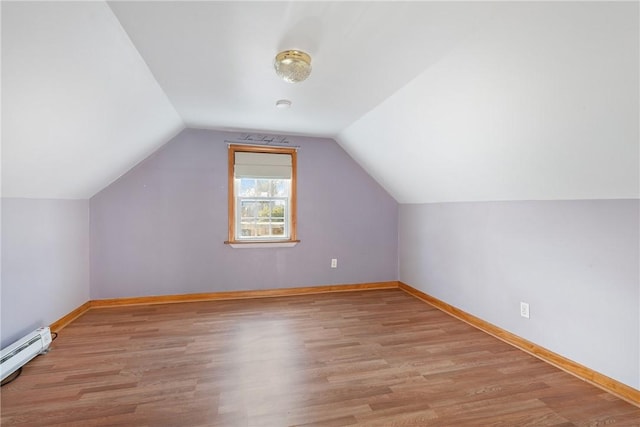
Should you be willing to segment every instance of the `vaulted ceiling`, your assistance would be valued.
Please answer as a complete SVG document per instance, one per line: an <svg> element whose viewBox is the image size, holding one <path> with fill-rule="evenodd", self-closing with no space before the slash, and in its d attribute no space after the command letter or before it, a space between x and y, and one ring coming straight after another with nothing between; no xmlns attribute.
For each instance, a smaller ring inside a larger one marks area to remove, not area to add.
<svg viewBox="0 0 640 427"><path fill-rule="evenodd" d="M89 198L186 127L245 130L333 137L401 203L486 200L634 198L639 197L639 2L219 2L2 2L2 188L4 197ZM313 57L313 75L299 85L282 82L273 72L273 59L277 51L294 48L305 50ZM276 100L285 98L294 103L288 111L275 109Z"/></svg>

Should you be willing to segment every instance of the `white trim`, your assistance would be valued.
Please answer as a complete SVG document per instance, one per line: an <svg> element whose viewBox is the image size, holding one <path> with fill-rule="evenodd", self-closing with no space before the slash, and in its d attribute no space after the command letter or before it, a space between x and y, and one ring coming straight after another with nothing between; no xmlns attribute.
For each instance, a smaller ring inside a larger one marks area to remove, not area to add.
<svg viewBox="0 0 640 427"><path fill-rule="evenodd" d="M279 242L258 242L236 243L228 243L228 245L235 249L263 248L277 248L292 247L296 246L299 242Z"/></svg>

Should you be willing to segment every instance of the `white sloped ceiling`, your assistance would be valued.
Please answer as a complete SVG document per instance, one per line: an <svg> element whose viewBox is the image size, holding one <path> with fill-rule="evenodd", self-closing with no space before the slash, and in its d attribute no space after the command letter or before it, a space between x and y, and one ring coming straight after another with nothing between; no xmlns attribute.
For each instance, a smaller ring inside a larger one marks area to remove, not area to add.
<svg viewBox="0 0 640 427"><path fill-rule="evenodd" d="M638 3L511 3L493 17L493 21L383 102L340 133L337 140L401 203L464 201L639 198L639 86Z"/></svg>
<svg viewBox="0 0 640 427"><path fill-rule="evenodd" d="M2 2L2 188L4 197L87 198L99 191L186 126L336 137L337 141L401 203L456 201L544 199L631 198L639 197L638 71L638 2L153 2L119 1L111 2ZM293 86L278 79L271 64L277 51L290 48L306 49L313 58L313 73L307 81ZM290 111L275 110L275 100L287 98L294 102Z"/></svg>
<svg viewBox="0 0 640 427"><path fill-rule="evenodd" d="M2 2L2 197L87 199L110 183L164 143L183 128L183 122L105 2Z"/></svg>

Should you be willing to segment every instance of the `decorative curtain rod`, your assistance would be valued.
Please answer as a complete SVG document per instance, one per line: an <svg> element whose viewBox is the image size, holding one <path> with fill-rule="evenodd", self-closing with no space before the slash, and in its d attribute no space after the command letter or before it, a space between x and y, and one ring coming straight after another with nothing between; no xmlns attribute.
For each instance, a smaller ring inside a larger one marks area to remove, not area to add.
<svg viewBox="0 0 640 427"><path fill-rule="evenodd" d="M227 143L227 146L236 145L254 146L261 147L268 147L287 148L291 148L296 150L296 151L301 149L301 147L299 146L295 146L284 144L259 144L249 143L245 141L232 141L226 140L223 142Z"/></svg>

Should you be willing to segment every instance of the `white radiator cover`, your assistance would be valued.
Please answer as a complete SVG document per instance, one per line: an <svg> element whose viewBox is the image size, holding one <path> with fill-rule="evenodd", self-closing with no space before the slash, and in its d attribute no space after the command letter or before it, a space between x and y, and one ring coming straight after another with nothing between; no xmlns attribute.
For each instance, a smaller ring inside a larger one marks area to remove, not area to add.
<svg viewBox="0 0 640 427"><path fill-rule="evenodd" d="M0 351L0 382L17 370L36 356L46 352L52 340L49 327L43 327L32 332Z"/></svg>

